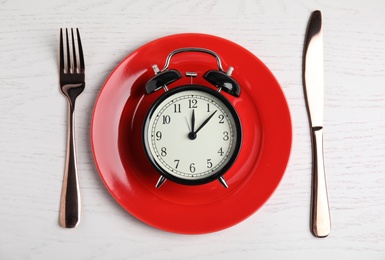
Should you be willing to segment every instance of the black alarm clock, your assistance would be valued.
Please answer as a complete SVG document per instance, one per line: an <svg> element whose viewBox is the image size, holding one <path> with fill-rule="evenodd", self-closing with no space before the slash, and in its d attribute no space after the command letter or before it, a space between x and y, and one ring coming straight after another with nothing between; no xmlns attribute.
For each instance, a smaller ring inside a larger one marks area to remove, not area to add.
<svg viewBox="0 0 385 260"><path fill-rule="evenodd" d="M145 86L146 94L150 95L157 91L165 91L150 107L145 117L142 136L145 152L150 162L161 175L155 186L158 188L167 180L186 185L199 185L218 180L227 188L228 186L223 176L230 168L236 160L240 150L242 139L242 129L240 119L236 110L232 104L226 97L223 92L236 97L240 96L240 86L231 76L233 70L230 66L226 73L222 67L221 59L216 53L210 50L201 48L183 48L172 51L167 57L164 68L160 71L157 65L153 65L155 76L150 79ZM198 77L197 73L189 72L183 75L176 69L168 70L172 56L186 52L201 52L216 57L218 69L210 70L202 75L208 85L190 84L174 87L169 90L168 85L175 82L185 76L190 77Z"/></svg>

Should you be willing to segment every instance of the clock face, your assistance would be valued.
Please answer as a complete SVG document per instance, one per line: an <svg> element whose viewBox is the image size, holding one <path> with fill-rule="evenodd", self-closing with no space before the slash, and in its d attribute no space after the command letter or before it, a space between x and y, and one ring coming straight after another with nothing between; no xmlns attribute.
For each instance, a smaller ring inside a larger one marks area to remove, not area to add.
<svg viewBox="0 0 385 260"><path fill-rule="evenodd" d="M209 88L196 85L188 85L175 88L162 95L152 106L145 121L143 137L147 156L158 171L166 178L182 184L203 184L216 179L225 173L234 162L239 152L241 140L241 126L238 115L229 101L221 94Z"/></svg>

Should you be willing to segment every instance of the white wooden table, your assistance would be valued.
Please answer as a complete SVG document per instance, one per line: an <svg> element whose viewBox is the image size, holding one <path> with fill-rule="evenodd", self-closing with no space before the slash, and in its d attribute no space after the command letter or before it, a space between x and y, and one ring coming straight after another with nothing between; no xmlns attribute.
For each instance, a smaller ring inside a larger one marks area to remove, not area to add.
<svg viewBox="0 0 385 260"><path fill-rule="evenodd" d="M0 0L0 195L0 259L139 259L291 259L385 259L385 2L381 0L356 1L286 1L280 0L258 1L221 1L217 0L149 1L66 0L52 1ZM251 51L267 65L280 82L290 108L293 127L293 141L291 157L283 180L271 199L251 217L235 226L219 232L202 235L180 235L161 231L141 223L118 205L104 186L95 167L90 146L90 121L95 100L105 80L119 62L131 52L145 43L163 36L183 32L196 32L212 34L231 40ZM301 77L303 44L306 26L311 12L316 9L322 10L324 23L325 85L325 157L332 221L332 233L325 239L314 238L309 230L311 165L310 137ZM86 62L87 88L77 101L76 132L83 211L82 223L75 229L62 229L57 222L65 156L66 116L66 100L59 92L57 59L59 27L80 27Z"/></svg>

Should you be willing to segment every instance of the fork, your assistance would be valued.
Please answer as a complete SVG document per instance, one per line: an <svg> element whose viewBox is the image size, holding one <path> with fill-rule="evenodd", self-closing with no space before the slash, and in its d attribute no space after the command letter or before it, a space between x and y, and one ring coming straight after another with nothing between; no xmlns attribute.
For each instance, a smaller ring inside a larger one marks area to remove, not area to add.
<svg viewBox="0 0 385 260"><path fill-rule="evenodd" d="M67 146L65 170L64 175L60 206L60 214L59 221L61 226L67 228L73 228L79 225L81 213L81 204L79 184L77 169L75 144L74 125L75 100L83 91L85 87L85 69L83 53L79 30L76 28L77 49L75 44L74 29L70 29L71 37L69 37L69 30L65 28L65 38L63 35L63 29L60 29L60 45L59 56L60 84L61 91L68 100L68 111Z"/></svg>

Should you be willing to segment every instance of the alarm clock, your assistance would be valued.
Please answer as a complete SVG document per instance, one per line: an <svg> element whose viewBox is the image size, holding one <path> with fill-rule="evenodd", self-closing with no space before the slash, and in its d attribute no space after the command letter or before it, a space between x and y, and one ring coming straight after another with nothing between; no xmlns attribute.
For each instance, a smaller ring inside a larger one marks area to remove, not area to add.
<svg viewBox="0 0 385 260"><path fill-rule="evenodd" d="M241 88L235 79L231 77L233 70L231 65L225 73L222 67L222 63L218 54L211 50L202 48L182 48L172 51L167 57L162 71L156 64L152 65L155 75L146 84L144 88L147 96L159 91L164 91L151 105L145 117L142 134L144 149L147 157L160 176L155 186L159 188L166 180L185 185L201 185L218 179L224 187L229 188L224 175L235 162L240 151L242 140L242 128L240 119L236 110L226 95L240 97ZM175 55L187 52L200 52L212 56L216 59L218 68L210 70L201 75L195 72L186 72L184 76L176 69L169 69L171 58ZM184 84L178 85L177 81L183 77L202 77L208 84ZM176 87L169 89L170 84Z"/></svg>

